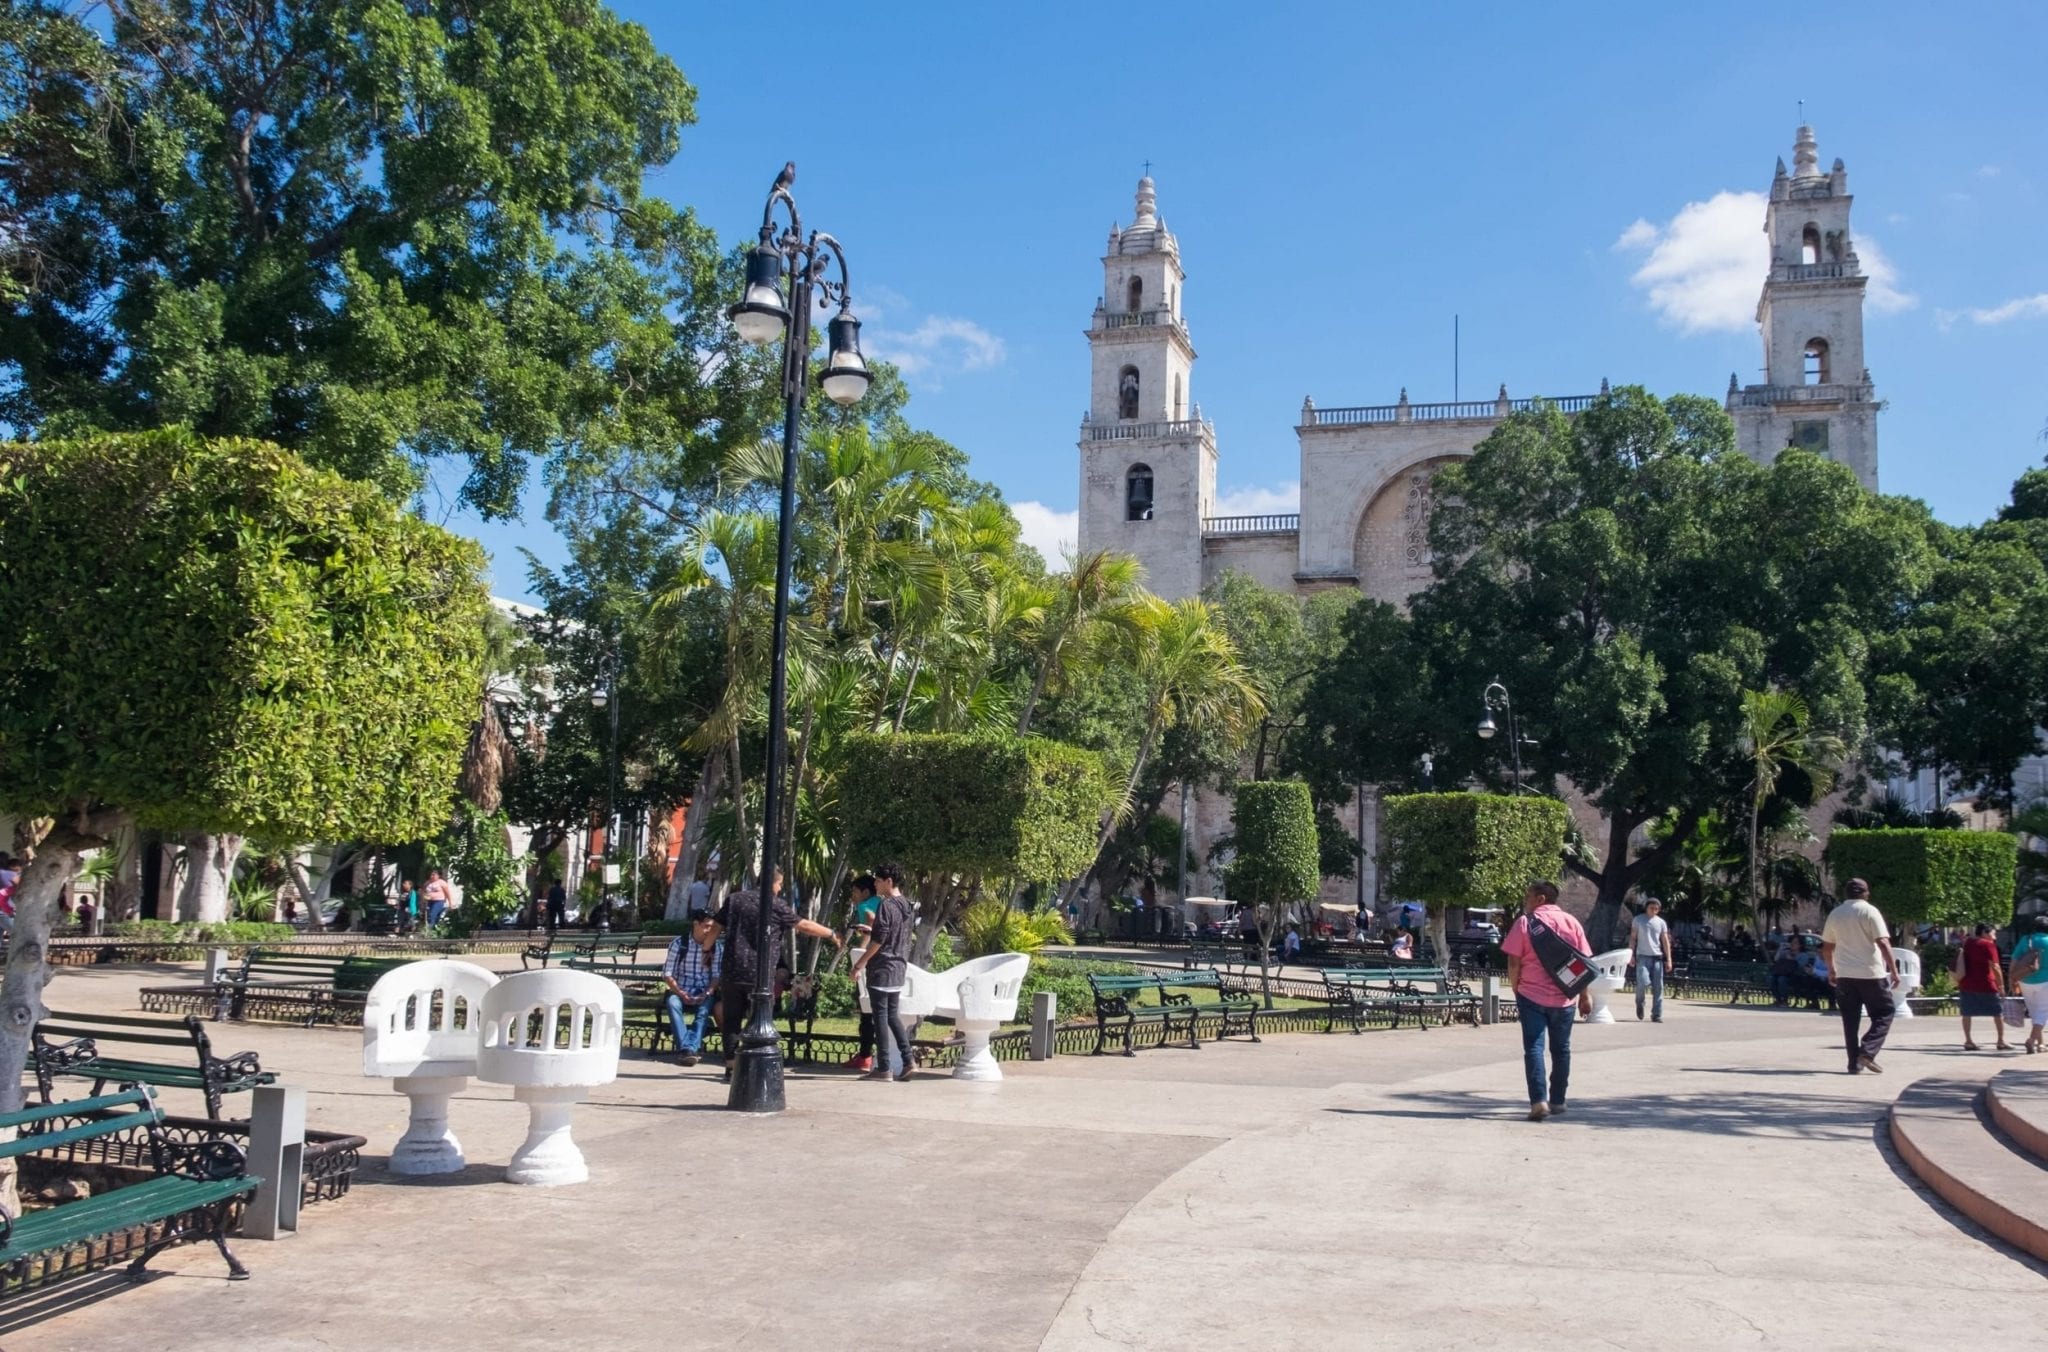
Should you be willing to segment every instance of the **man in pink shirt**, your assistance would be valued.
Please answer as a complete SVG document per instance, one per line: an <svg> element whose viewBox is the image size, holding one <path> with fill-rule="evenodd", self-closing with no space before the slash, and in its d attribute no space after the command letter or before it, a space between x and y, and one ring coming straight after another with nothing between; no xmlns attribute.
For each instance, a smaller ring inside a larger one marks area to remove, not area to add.
<svg viewBox="0 0 2048 1352"><path fill-rule="evenodd" d="M1508 964L1508 981L1515 991L1521 1029L1529 1103L1529 1120L1538 1121L1565 1111L1570 1069L1570 1037L1577 1013L1590 1013L1590 995L1582 990L1575 998L1566 994L1538 959L1528 928L1534 918L1583 954L1588 950L1588 940L1578 920L1557 906L1558 888L1547 880L1532 881L1525 893L1522 912L1501 945ZM1544 1041L1547 1036L1556 1071L1546 1079Z"/></svg>

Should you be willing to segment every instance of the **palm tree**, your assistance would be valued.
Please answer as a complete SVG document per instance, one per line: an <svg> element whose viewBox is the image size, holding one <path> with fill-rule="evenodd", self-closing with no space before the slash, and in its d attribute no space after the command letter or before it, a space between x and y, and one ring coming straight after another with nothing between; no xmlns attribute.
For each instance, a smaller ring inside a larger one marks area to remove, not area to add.
<svg viewBox="0 0 2048 1352"><path fill-rule="evenodd" d="M1753 773L1749 786L1749 903L1753 912L1758 908L1760 867L1759 826L1763 806L1774 792L1785 770L1797 770L1808 776L1817 797L1832 783L1835 768L1847 752L1842 739L1830 733L1811 730L1808 705L1793 691L1743 691L1740 748Z"/></svg>
<svg viewBox="0 0 2048 1352"><path fill-rule="evenodd" d="M1017 732L1027 733L1039 700L1050 689L1057 689L1103 628L1127 628L1137 620L1143 570L1134 557L1103 550L1069 559L1069 571L1045 584L1038 618L1032 629L1034 680L1019 712Z"/></svg>
<svg viewBox="0 0 2048 1352"><path fill-rule="evenodd" d="M1171 603L1149 596L1134 604L1129 657L1143 681L1146 723L1118 808L1109 815L1098 840L1097 861L1132 804L1146 764L1162 732L1180 723L1215 725L1228 739L1242 741L1265 713L1266 702L1258 681L1240 660L1237 650L1213 608L1197 597ZM1070 887L1063 901L1073 901L1094 871L1094 862Z"/></svg>

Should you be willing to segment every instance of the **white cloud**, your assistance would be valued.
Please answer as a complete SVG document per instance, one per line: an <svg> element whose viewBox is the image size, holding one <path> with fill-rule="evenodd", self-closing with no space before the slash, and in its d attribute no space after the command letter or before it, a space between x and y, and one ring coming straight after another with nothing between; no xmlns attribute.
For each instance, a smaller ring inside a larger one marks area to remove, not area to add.
<svg viewBox="0 0 2048 1352"><path fill-rule="evenodd" d="M1937 312L1937 320L1944 329L1959 319L1966 319L1978 325L1997 325L2020 319L2048 317L2048 292L2017 298L1993 307L1967 309L1959 311L1942 310Z"/></svg>
<svg viewBox="0 0 2048 1352"><path fill-rule="evenodd" d="M1075 552L1078 535L1078 511L1058 511L1035 501L1010 503L1010 509L1020 524L1022 541L1036 549L1053 571L1063 570L1065 557Z"/></svg>
<svg viewBox="0 0 2048 1352"><path fill-rule="evenodd" d="M1768 202L1764 193L1723 191L1704 201L1688 203L1662 227L1638 218L1613 242L1614 251L1646 253L1630 280L1646 294L1660 321L1685 333L1747 330L1754 325L1758 293L1769 267L1769 246L1761 228ZM1911 308L1918 300L1900 287L1896 270L1871 236L1858 234L1854 245L1870 284L1865 294L1872 309L1886 313Z"/></svg>
<svg viewBox="0 0 2048 1352"><path fill-rule="evenodd" d="M1919 298L1899 288L1896 269L1875 239L1867 235L1857 235L1854 240L1854 248L1864 273L1869 279L1865 293L1866 305L1879 313L1892 313L1915 308Z"/></svg>
<svg viewBox="0 0 2048 1352"><path fill-rule="evenodd" d="M1219 516L1262 515L1298 513L1300 509L1300 484L1296 481L1288 481L1273 486L1232 488L1220 491L1213 502L1212 514Z"/></svg>
<svg viewBox="0 0 2048 1352"><path fill-rule="evenodd" d="M863 334L863 347L870 355L892 362L906 375L939 375L986 369L1001 364L1005 357L1004 341L969 319L929 314L910 330L871 329Z"/></svg>
<svg viewBox="0 0 2048 1352"><path fill-rule="evenodd" d="M2001 174L2002 170L2001 166L1990 164L1985 164L1979 168L1977 172L1980 177L1987 178L1996 178Z"/></svg>

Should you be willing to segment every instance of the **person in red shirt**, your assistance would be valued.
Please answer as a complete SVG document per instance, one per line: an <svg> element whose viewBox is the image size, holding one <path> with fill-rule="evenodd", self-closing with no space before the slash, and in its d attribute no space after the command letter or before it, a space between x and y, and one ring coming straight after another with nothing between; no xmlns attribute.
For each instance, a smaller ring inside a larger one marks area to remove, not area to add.
<svg viewBox="0 0 2048 1352"><path fill-rule="evenodd" d="M1989 1017L1997 1037L1996 1050L2011 1050L2005 1036L2000 1006L2003 987L1998 953L1990 925L1980 923L1958 951L1953 972L1957 980L1965 1051L1981 1050L1972 1038L1971 1020L1975 1017Z"/></svg>
<svg viewBox="0 0 2048 1352"><path fill-rule="evenodd" d="M1591 1014L1590 994L1582 989L1575 998L1566 994L1537 959L1528 928L1533 918L1582 953L1588 952L1588 941L1580 922L1557 905L1558 887L1545 879L1530 882L1523 901L1523 910L1502 944L1520 1018L1529 1103L1529 1120L1536 1121L1565 1112L1570 1069L1570 1038L1576 1014ZM1546 1078L1544 1042L1547 1037L1555 1071Z"/></svg>

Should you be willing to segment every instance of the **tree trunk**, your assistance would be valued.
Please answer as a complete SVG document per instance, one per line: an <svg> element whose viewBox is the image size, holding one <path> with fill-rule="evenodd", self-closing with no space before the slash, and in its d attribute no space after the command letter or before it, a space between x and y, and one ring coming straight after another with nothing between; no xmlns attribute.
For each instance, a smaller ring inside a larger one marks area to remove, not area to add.
<svg viewBox="0 0 2048 1352"><path fill-rule="evenodd" d="M747 831L743 768L738 731L736 727L729 739L727 750L732 799L735 811L735 839L740 858L724 862L720 877L728 886L739 887L747 885L753 869L756 851Z"/></svg>
<svg viewBox="0 0 2048 1352"><path fill-rule="evenodd" d="M698 872L706 824L724 783L724 748L716 748L707 754L686 814L683 837L664 908L664 919L677 920L685 918L688 888Z"/></svg>
<svg viewBox="0 0 2048 1352"><path fill-rule="evenodd" d="M139 914L143 872L143 850L148 847L147 836L132 825L124 825L118 838L119 850L116 872L107 885L105 903L102 909L102 925L118 921L135 919Z"/></svg>
<svg viewBox="0 0 2048 1352"><path fill-rule="evenodd" d="M184 837L187 862L186 873L177 904L177 919L183 922L217 923L230 919L229 885L243 842L240 835L187 832Z"/></svg>
<svg viewBox="0 0 2048 1352"><path fill-rule="evenodd" d="M1100 861L1102 854L1118 825L1117 812L1111 812L1099 836L1094 858L1061 898L1062 907L1072 902L1085 887ZM1159 722L1155 718L1148 725L1128 779L1119 806L1132 802L1142 773L1159 731Z"/></svg>
<svg viewBox="0 0 2048 1352"><path fill-rule="evenodd" d="M892 732L901 732L918 675L921 662L921 653L914 653L906 678L906 683L892 728Z"/></svg>

